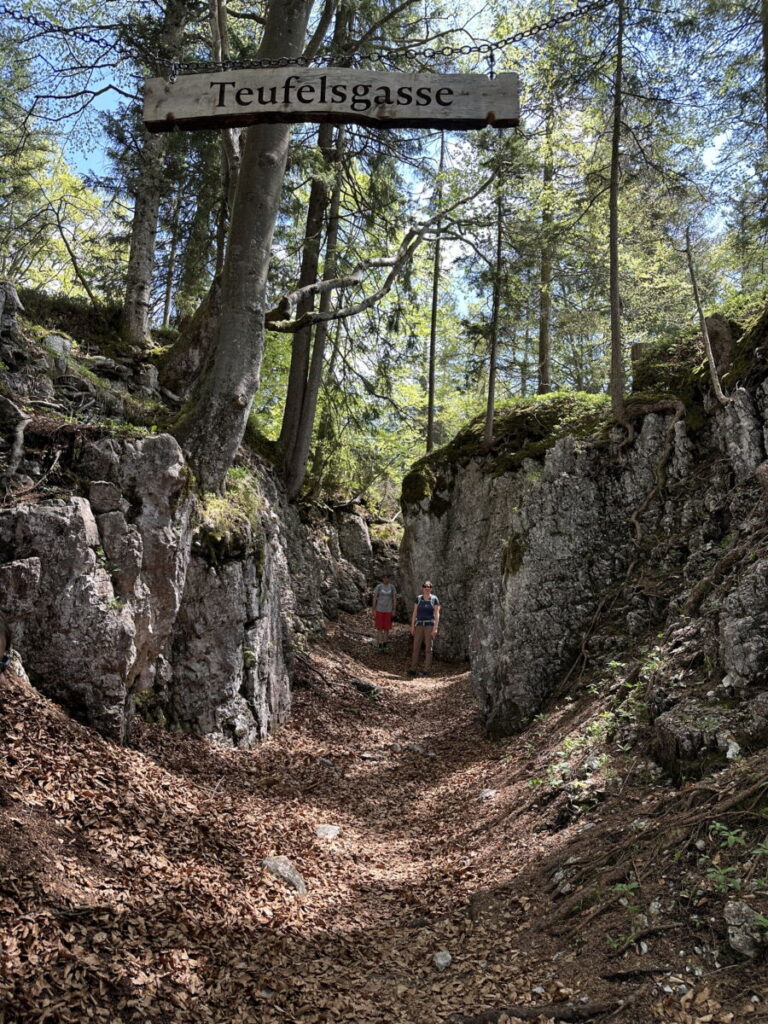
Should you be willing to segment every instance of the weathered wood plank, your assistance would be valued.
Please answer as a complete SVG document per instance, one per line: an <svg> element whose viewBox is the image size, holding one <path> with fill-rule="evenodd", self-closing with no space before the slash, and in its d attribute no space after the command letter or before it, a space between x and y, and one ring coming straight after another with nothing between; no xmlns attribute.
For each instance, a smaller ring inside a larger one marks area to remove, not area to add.
<svg viewBox="0 0 768 1024"><path fill-rule="evenodd" d="M289 67L278 69L252 69L180 76L172 83L160 78L145 81L144 122L150 132L242 126L260 122L327 121L371 125L384 128L431 127L450 129L471 129L492 125L501 128L519 124L518 75L509 72L490 79L483 75L391 73L335 68L308 69Z"/></svg>

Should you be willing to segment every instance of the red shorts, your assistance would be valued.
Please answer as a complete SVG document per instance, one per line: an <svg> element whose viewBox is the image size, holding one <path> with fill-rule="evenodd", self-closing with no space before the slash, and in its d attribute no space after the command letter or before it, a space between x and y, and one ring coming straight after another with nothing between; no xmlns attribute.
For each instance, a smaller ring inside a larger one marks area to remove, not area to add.
<svg viewBox="0 0 768 1024"><path fill-rule="evenodd" d="M375 611L375 630L389 630L392 628L393 612L385 612Z"/></svg>

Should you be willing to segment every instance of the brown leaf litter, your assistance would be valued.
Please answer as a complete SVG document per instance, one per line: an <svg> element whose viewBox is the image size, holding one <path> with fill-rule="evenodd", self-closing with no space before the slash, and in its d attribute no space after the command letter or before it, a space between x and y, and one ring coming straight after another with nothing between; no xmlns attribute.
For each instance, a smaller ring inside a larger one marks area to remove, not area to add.
<svg viewBox="0 0 768 1024"><path fill-rule="evenodd" d="M290 725L251 752L232 751L140 723L132 749L115 748L15 677L0 680L0 724L4 733L0 769L0 1024L53 1022L285 1024L428 1024L441 1021L587 1020L730 1024L766 1021L766 989L752 964L720 964L694 951L703 941L684 914L648 929L641 948L634 919L618 891L648 905L677 875L661 830L652 843L630 831L637 814L660 823L667 805L690 796L633 776L627 754L623 779L606 783L603 802L559 827L531 784L577 714L570 703L554 710L546 726L502 744L484 739L464 666L439 665L432 678L405 677L408 637L401 627L389 655L375 653L367 617L345 616L305 659ZM309 892L302 896L263 869L264 858L286 855L304 878ZM573 895L552 888L557 867L572 872ZM355 690L353 676L378 684L375 700ZM335 840L316 835L319 823L341 826ZM431 958L442 949L453 961L441 972ZM702 813L691 802L680 821Z"/></svg>

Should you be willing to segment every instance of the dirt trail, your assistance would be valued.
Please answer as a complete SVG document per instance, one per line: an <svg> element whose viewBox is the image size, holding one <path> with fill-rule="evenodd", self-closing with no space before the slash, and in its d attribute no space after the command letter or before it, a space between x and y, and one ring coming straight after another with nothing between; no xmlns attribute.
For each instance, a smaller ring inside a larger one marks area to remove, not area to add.
<svg viewBox="0 0 768 1024"><path fill-rule="evenodd" d="M630 950L617 960L605 940L633 929L628 909L617 904L607 879L595 906L580 904L565 926L552 918L568 900L553 901L552 872L576 850L582 865L608 844L619 844L636 814L652 815L654 797L624 777L595 811L571 821L556 821L556 804L541 803L536 784L563 738L581 725L576 706L567 702L530 733L501 744L484 740L465 667L436 663L431 678L406 676L409 635L398 625L389 654L376 652L369 616L343 616L323 640L297 660L303 668L290 722L276 737L250 752L231 751L147 725L139 726L135 750L118 749L80 725L19 678L0 678L0 717L5 755L0 776L0 1023L101 1021L122 1024L433 1024L515 1005L608 1004L642 993L630 1010L599 1017L624 1024L662 1021L735 1023L736 1018L698 988L653 992L649 967L680 971L697 961L676 929L650 940L647 956ZM304 896L267 872L262 861L287 856L307 882ZM647 903L667 884L638 852L635 863ZM729 975L733 1002L752 1008L744 972ZM314 831L321 823L339 826L338 838L323 839ZM354 678L379 686L375 699L358 692ZM442 950L453 959L441 972L432 959ZM701 995L695 1014L682 1009Z"/></svg>

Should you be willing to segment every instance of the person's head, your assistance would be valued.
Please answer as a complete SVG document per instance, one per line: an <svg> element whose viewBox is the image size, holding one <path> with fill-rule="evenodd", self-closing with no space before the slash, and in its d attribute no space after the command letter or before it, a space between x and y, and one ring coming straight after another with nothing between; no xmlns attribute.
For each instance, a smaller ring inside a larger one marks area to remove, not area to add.
<svg viewBox="0 0 768 1024"><path fill-rule="evenodd" d="M430 580L425 580L422 585L422 589L424 593L431 593L432 589L432 584Z"/></svg>
<svg viewBox="0 0 768 1024"><path fill-rule="evenodd" d="M392 578L390 573L384 572L381 577L382 582L386 585L390 583Z"/></svg>
<svg viewBox="0 0 768 1024"><path fill-rule="evenodd" d="M0 615L0 670L5 667L9 659L9 655L12 643L12 638L10 628L4 616Z"/></svg>

